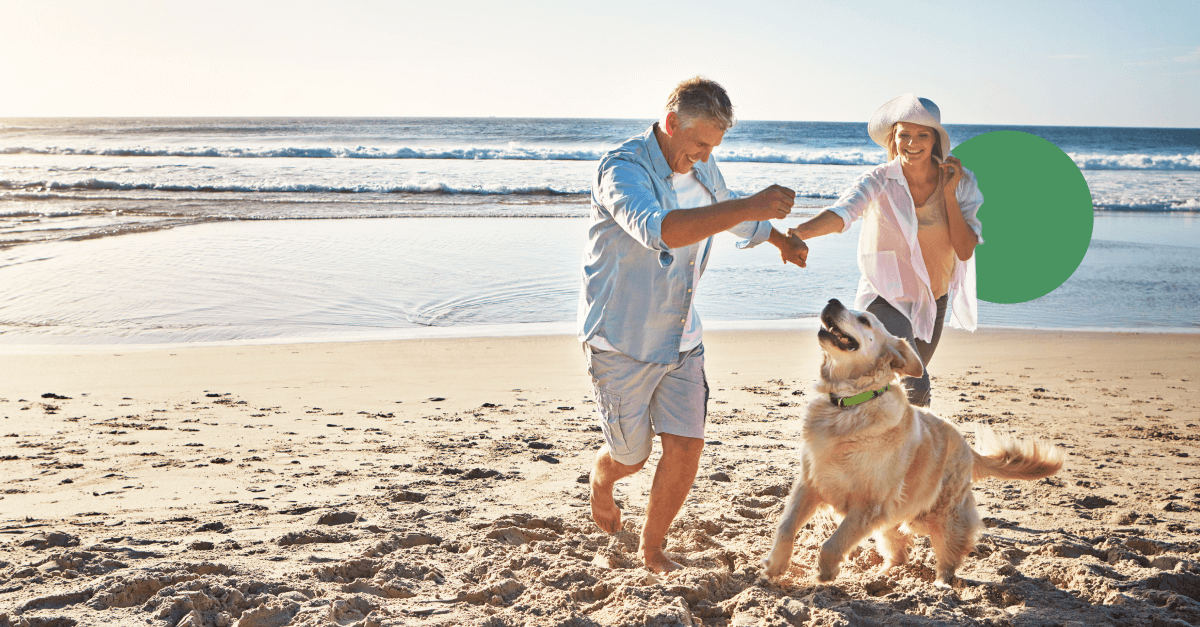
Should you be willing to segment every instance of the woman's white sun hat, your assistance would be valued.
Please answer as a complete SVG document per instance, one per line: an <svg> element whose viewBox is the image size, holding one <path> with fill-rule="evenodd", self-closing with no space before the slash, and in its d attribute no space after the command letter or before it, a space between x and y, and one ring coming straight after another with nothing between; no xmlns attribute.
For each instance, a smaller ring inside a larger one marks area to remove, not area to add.
<svg viewBox="0 0 1200 627"><path fill-rule="evenodd" d="M941 154L935 155L939 162L944 162L950 151L950 138L940 121L940 111L936 104L925 98L919 98L912 93L899 96L884 104L873 114L868 127L869 136L878 144L886 149L891 136L892 127L899 122L909 122L935 128L940 136Z"/></svg>

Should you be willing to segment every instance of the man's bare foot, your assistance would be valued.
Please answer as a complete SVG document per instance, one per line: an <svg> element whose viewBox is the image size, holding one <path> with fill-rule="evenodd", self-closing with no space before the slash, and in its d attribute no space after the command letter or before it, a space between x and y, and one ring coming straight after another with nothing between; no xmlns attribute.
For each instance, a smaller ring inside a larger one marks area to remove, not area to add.
<svg viewBox="0 0 1200 627"><path fill-rule="evenodd" d="M593 519L601 530L611 534L621 530L622 518L622 512L615 502L613 495L613 488L612 484L606 487L598 484L595 470L590 475L591 492L590 501Z"/></svg>
<svg viewBox="0 0 1200 627"><path fill-rule="evenodd" d="M634 465L624 465L612 459L608 444L604 444L597 453L595 464L590 474L590 501L593 519L600 529L608 533L616 533L622 529L622 513L613 496L615 484L618 480L632 475L642 468L646 462L645 459Z"/></svg>
<svg viewBox="0 0 1200 627"><path fill-rule="evenodd" d="M643 551L643 560L646 568L652 572L658 574L662 574L682 569L683 566L666 557L662 550L656 551Z"/></svg>

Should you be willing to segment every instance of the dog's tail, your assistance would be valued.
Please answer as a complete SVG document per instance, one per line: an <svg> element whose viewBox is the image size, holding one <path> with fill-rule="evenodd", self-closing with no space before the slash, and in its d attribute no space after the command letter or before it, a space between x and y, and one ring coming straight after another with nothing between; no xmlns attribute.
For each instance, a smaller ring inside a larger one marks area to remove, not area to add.
<svg viewBox="0 0 1200 627"><path fill-rule="evenodd" d="M976 449L974 453L973 481L988 477L1008 479L1034 480L1053 475L1061 469L1064 461L1065 453L1063 449L1037 439L1026 439L1018 440L1011 437L998 435L988 426L976 423Z"/></svg>

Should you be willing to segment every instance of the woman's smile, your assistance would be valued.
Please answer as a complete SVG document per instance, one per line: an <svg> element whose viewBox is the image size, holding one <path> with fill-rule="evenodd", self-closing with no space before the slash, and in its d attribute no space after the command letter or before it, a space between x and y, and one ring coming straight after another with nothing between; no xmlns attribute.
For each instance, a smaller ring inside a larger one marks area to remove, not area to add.
<svg viewBox="0 0 1200 627"><path fill-rule="evenodd" d="M930 127L909 122L899 122L895 130L895 139L897 152L907 163L915 163L929 158L935 141L934 130Z"/></svg>

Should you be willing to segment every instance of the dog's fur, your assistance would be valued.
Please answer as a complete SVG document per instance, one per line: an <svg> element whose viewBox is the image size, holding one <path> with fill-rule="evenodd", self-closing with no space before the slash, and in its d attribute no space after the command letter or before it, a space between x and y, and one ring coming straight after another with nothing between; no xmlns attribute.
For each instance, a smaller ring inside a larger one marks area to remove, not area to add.
<svg viewBox="0 0 1200 627"><path fill-rule="evenodd" d="M821 395L808 406L802 432L802 464L776 532L771 553L764 562L768 579L780 578L789 568L796 533L821 505L828 505L844 518L832 536L821 546L818 579L824 583L836 578L844 555L874 531L888 568L905 563L912 533L930 536L937 559L937 584L948 585L961 561L975 547L981 525L971 490L971 481L987 477L1032 480L1052 475L1063 466L1063 450L1037 441L1019 441L996 435L984 425L977 425L977 452L971 449L953 425L924 409L911 406L897 375L922 376L922 361L905 340L891 336L871 313L851 311L833 299L822 313L819 342L825 355L817 390ZM839 407L828 395L847 397L864 391L881 389L890 383L890 389L874 399L849 407Z"/></svg>

